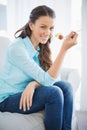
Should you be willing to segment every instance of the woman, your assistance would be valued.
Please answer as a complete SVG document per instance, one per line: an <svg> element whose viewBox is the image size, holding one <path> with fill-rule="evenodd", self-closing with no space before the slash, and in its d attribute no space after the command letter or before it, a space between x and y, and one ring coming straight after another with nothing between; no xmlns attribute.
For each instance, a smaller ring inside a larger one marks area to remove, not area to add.
<svg viewBox="0 0 87 130"><path fill-rule="evenodd" d="M43 6L39 6L33 9L30 15L29 22L23 27L16 32L15 35L19 32L20 32L19 36L15 39L13 43L8 47L6 57L4 68L4 70L0 77L0 111L4 112L6 111L11 112L15 112L23 114L28 114L40 111L41 110L45 109L45 119L44 121L46 130L71 130L72 115L73 109L73 98L71 86L69 83L62 81L58 81L57 83L56 79L59 73L60 68L65 55L66 54L68 49L77 44L77 33L73 32L70 33L65 40L64 40L59 53L54 62L55 63L52 63L51 58L51 52L49 46L51 39L54 27L54 23L55 15L54 11L50 8L44 5Z"/></svg>

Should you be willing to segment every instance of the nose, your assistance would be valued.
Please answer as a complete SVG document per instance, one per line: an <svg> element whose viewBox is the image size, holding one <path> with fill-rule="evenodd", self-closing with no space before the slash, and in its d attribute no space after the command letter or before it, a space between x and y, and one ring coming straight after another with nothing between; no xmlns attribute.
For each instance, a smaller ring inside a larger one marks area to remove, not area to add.
<svg viewBox="0 0 87 130"><path fill-rule="evenodd" d="M51 34L51 32L48 28L45 32L45 36L46 34L47 36Z"/></svg>

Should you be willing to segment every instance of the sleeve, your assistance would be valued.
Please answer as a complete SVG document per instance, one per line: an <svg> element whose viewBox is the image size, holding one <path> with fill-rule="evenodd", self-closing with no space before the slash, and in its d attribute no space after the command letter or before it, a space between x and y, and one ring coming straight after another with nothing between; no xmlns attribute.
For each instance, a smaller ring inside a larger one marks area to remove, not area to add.
<svg viewBox="0 0 87 130"><path fill-rule="evenodd" d="M8 54L9 58L9 61L23 71L26 75L31 77L35 80L41 84L45 86L51 86L55 81L56 80L52 77L51 77L49 73L44 71L37 63L36 65L36 62L31 58L30 57L28 53L25 48L19 46L15 47L17 46L13 46L9 48Z"/></svg>

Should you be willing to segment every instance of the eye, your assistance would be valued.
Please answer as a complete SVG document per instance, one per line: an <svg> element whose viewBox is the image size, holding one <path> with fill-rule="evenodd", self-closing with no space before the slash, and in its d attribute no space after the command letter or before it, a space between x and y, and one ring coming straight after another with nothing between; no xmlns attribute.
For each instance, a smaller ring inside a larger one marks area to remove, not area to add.
<svg viewBox="0 0 87 130"><path fill-rule="evenodd" d="M46 26L41 26L42 29L46 29Z"/></svg>
<svg viewBox="0 0 87 130"><path fill-rule="evenodd" d="M51 27L50 30L53 31L54 29L54 27Z"/></svg>

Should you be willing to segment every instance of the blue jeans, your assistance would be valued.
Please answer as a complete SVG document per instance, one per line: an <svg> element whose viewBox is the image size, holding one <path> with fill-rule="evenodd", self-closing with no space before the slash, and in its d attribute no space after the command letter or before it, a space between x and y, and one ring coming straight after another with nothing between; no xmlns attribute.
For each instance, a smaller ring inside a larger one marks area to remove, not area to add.
<svg viewBox="0 0 87 130"><path fill-rule="evenodd" d="M58 81L52 86L46 87L39 87L35 89L35 92L33 98L33 103L30 109L25 111L19 109L19 105L21 94L22 93L18 93L10 96L1 103L0 104L0 111L4 112L6 111L14 113L13 112L24 114L28 114L37 112L41 110L45 109L45 117L44 121L46 130L71 130L72 115L73 111L73 92L70 84L64 81Z"/></svg>

